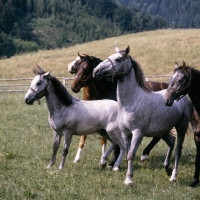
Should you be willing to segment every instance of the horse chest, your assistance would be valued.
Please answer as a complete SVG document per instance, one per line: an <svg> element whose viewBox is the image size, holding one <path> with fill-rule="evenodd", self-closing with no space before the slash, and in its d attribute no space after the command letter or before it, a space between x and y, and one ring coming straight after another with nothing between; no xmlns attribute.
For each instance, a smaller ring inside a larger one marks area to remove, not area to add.
<svg viewBox="0 0 200 200"><path fill-rule="evenodd" d="M63 128L66 128L66 124L68 120L66 118L64 114L60 114L61 112L59 113L55 113L52 115L49 114L48 120L49 124L53 130L58 131L62 131Z"/></svg>

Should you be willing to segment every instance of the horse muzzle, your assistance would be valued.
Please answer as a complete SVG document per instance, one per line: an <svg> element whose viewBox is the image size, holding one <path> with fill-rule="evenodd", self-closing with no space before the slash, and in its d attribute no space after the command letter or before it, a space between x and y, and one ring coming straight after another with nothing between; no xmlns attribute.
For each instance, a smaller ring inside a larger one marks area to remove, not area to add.
<svg viewBox="0 0 200 200"><path fill-rule="evenodd" d="M25 99L25 103L28 105L33 105L35 101L35 99L29 99L27 96Z"/></svg>

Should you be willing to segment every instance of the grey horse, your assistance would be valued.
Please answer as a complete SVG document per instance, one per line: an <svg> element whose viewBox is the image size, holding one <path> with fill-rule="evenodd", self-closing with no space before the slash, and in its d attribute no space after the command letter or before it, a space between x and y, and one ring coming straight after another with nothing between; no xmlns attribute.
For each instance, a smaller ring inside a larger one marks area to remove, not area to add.
<svg viewBox="0 0 200 200"><path fill-rule="evenodd" d="M79 100L70 95L67 90L58 79L50 75L50 71L45 73L41 67L37 67L34 71L36 75L34 79L32 80L31 85L27 92L25 96L25 103L31 105L37 100L45 96L49 113L48 121L50 126L53 130L54 136L53 151L48 168L55 164L57 151L61 140L61 137L64 136L64 142L62 154L62 159L58 168L59 171L63 168L70 145L71 141L73 135L85 135L92 134L96 132L102 134L110 140L111 144L107 151L102 155L101 160L101 165L105 166L108 157L116 145L117 143L120 148L120 154L114 165L113 170L117 170L120 164L125 153L125 139L123 135L118 126L117 120L118 110L117 102L112 100L103 100L89 101Z"/></svg>
<svg viewBox="0 0 200 200"><path fill-rule="evenodd" d="M164 101L164 95L166 90L155 92L150 91L146 86L143 72L138 63L129 56L130 49L129 45L126 49L121 51L116 47L116 53L110 56L96 67L93 72L93 77L100 78L104 76L114 76L118 77L117 91L118 111L118 119L119 127L126 136L127 156L128 167L127 168L126 178L124 182L127 185L133 185L133 167L132 163L138 148L144 136L151 137L161 136L169 145L171 142L169 136L167 133L175 126L177 133L177 142L175 160L175 165L170 178L170 181L176 180L178 171L178 163L181 156L183 142L188 126L188 124L192 114L192 105L187 97L182 98L179 102L176 102L170 107L165 106Z"/></svg>

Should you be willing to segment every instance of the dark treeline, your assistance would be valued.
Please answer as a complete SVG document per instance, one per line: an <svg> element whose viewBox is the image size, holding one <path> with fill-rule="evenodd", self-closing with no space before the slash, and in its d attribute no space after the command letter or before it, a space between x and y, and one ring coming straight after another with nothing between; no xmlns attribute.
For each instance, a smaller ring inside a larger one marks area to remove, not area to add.
<svg viewBox="0 0 200 200"><path fill-rule="evenodd" d="M150 15L140 11L133 7L129 8L117 4L110 0L100 0L96 1L92 0L0 0L0 57L4 56L9 57L17 53L35 51L39 49L47 49L67 47L68 46L89 41L103 39L109 37L118 36L124 34L157 29L166 28L168 23L160 17L156 17L152 18Z"/></svg>
<svg viewBox="0 0 200 200"><path fill-rule="evenodd" d="M114 0L114 1L127 6L135 6L142 11L143 11L155 16L159 16L165 19L171 27L188 28L200 28L200 0Z"/></svg>

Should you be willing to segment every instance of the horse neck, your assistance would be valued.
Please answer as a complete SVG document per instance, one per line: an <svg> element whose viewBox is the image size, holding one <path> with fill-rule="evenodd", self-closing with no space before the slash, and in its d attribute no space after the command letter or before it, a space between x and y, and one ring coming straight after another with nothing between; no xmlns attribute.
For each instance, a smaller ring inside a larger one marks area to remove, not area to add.
<svg viewBox="0 0 200 200"><path fill-rule="evenodd" d="M83 87L83 100L100 100L101 98L101 97L98 90L97 89L93 81L92 81L88 83L87 87Z"/></svg>
<svg viewBox="0 0 200 200"><path fill-rule="evenodd" d="M192 75L191 83L190 88L188 94L193 104L193 105L200 116L200 94L199 90L200 80L200 71L195 70L191 69Z"/></svg>
<svg viewBox="0 0 200 200"><path fill-rule="evenodd" d="M108 80L107 78L103 78L99 80L94 79L94 81L93 81L96 88L98 92L101 99L111 99L116 101L117 99L116 95L117 85L117 80Z"/></svg>
<svg viewBox="0 0 200 200"><path fill-rule="evenodd" d="M123 106L130 105L128 104L133 104L133 102L136 102L138 98L145 93L143 89L138 85L135 75L135 74L133 67L128 75L124 75L124 77L122 80L118 79L117 90L117 99L118 103L122 105Z"/></svg>
<svg viewBox="0 0 200 200"><path fill-rule="evenodd" d="M63 91L63 88L62 88L59 90L59 88L55 88L54 84L50 81L49 80L49 84L47 88L46 100L48 109L50 114L51 115L55 114L55 113L60 111L64 106L68 106L68 105L72 104L73 97L66 91L65 92L65 93L57 95L55 91L60 91L58 92ZM63 96L64 98L62 99L58 96Z"/></svg>

